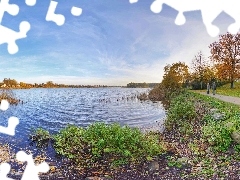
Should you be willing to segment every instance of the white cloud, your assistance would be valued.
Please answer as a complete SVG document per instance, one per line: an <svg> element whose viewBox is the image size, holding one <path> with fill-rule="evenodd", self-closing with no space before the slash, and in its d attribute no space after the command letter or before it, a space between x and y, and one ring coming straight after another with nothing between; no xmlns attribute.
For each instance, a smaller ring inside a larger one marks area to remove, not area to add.
<svg viewBox="0 0 240 180"><path fill-rule="evenodd" d="M12 74L19 81L34 82L45 82L51 80L57 83L76 84L96 84L119 85L125 85L130 82L160 82L164 73L163 69L166 64L171 64L175 62L182 61L189 64L200 49L207 58L209 55L209 44L216 40L208 35L200 17L200 11L198 15L189 13L188 12L186 25L180 26L174 25L174 11L165 9L162 14L155 14L150 11L149 7L141 7L136 4L136 8L130 5L123 12L121 8L116 7L120 2L116 2L114 9L106 9L106 11L98 11L84 14L78 19L71 21L67 21L63 27L49 30L49 26L45 21L33 26L35 30L33 34L38 42L39 49L33 48L36 52L30 52L32 48L27 48L25 56L1 56L0 58L6 60L0 62L2 68L0 72L5 76L4 72L8 75ZM220 24L223 32L229 21L224 14L220 17L222 21L216 20L216 24ZM28 55L29 52L36 55ZM107 8L109 4L104 4ZM98 9L98 5L93 7Z"/></svg>

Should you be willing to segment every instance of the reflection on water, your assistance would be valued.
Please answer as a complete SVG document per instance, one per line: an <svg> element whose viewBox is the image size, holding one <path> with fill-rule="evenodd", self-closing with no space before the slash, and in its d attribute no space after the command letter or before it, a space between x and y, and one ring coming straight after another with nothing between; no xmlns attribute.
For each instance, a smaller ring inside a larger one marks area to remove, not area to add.
<svg viewBox="0 0 240 180"><path fill-rule="evenodd" d="M19 118L20 122L16 129L16 134L13 138L4 135L0 135L2 139L7 139L21 142L25 140L29 134L32 128L41 127L48 130L53 133L58 131L69 124L74 124L80 126L85 127L94 122L104 122L109 123L118 122L122 125L126 124L130 126L146 127L157 121L159 121L164 117L165 113L164 109L161 103L153 103L150 101L146 101L142 102L137 99L137 95L148 90L139 88L134 89L124 88L80 88L78 89L66 88L60 89L37 89L13 90L18 99L21 99L24 103L16 106L12 106L6 111L0 111L0 126L7 126L7 119L11 116L15 116Z"/></svg>

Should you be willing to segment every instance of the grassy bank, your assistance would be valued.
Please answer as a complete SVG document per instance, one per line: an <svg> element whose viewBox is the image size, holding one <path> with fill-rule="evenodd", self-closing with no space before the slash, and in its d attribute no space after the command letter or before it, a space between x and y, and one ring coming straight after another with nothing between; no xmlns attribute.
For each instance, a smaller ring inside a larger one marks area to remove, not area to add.
<svg viewBox="0 0 240 180"><path fill-rule="evenodd" d="M230 84L227 84L218 88L217 91L218 94L226 95L229 96L240 97L240 82L235 82L234 84L234 88L230 89Z"/></svg>
<svg viewBox="0 0 240 180"><path fill-rule="evenodd" d="M43 147L51 143L54 149L58 155L69 160L69 167L75 167L73 169L79 173L78 179L83 173L85 177L98 175L99 176L105 176L107 175L112 177L119 173L119 170L124 169L125 166L129 166L133 167L140 166L145 163L153 161L166 151L164 143L160 141L158 133L151 133L144 134L137 128L131 128L127 126L121 126L118 124L113 124L95 123L86 128L78 127L74 125L70 125L60 131L59 133L52 135L47 131L40 128L35 130L30 136L30 139L39 147Z"/></svg>
<svg viewBox="0 0 240 180"><path fill-rule="evenodd" d="M78 179L84 179L89 176L107 176L111 179L154 179L158 178L165 179L197 179L201 178L206 179L239 179L240 162L240 117L239 106L223 102L214 98L188 91L180 91L177 93L169 96L169 102L165 124L165 129L162 134L156 133L143 134L138 129L125 126L122 127L118 124L112 124L96 123L86 128L83 128L71 125L63 129L58 133L53 135L42 129L36 129L30 137L40 147L50 143L56 152L69 163L66 167L71 167L71 170L67 169L69 173L69 177L73 169ZM67 171L65 169L60 171Z"/></svg>
<svg viewBox="0 0 240 180"><path fill-rule="evenodd" d="M224 85L219 87L217 87L216 92L218 94L223 95L236 97L240 97L240 82L235 82L234 84L234 88L231 89L230 87L230 83ZM206 92L206 89L202 90L193 90L196 92ZM212 91L209 92L212 93Z"/></svg>
<svg viewBox="0 0 240 180"><path fill-rule="evenodd" d="M174 155L170 157L170 165L178 167L182 167L186 165L190 167L190 169L186 174L182 169L182 177L196 179L200 177L204 177L204 179L215 179L226 178L228 179L239 178L239 170L240 166L238 162L240 159L239 150L240 138L240 117L239 106L223 102L214 98L191 92L187 92L182 94L181 94L171 100L170 106L168 112L168 117L166 121L166 129L163 135L163 140L170 145L168 150L172 149Z"/></svg>

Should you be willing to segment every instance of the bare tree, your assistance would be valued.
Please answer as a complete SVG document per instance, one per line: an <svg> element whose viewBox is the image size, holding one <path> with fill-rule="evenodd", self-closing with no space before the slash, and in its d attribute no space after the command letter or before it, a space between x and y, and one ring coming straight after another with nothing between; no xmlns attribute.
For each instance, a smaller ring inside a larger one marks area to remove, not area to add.
<svg viewBox="0 0 240 180"><path fill-rule="evenodd" d="M209 63L201 51L199 51L192 61L191 65L192 73L192 78L197 81L200 82L201 90L203 87L203 82L205 82L205 83L211 79L213 75L213 71L212 73Z"/></svg>

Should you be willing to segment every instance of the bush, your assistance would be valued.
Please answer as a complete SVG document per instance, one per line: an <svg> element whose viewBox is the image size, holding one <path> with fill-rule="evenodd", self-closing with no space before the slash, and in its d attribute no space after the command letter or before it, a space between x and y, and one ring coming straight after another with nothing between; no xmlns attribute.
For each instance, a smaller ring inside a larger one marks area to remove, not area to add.
<svg viewBox="0 0 240 180"><path fill-rule="evenodd" d="M184 93L182 94L177 96L172 99L167 114L166 127L169 128L178 127L182 126L188 122L195 118L196 114L194 104L190 98L189 94L188 93Z"/></svg>
<svg viewBox="0 0 240 180"><path fill-rule="evenodd" d="M150 100L155 101L160 101L165 100L166 96L166 93L164 87L161 85L159 85L157 86L150 91L148 96Z"/></svg>
<svg viewBox="0 0 240 180"><path fill-rule="evenodd" d="M83 158L79 156L83 153L83 150L87 148L83 140L84 129L82 128L77 127L77 126L70 125L60 131L59 133L53 136L54 142L54 148L58 154L65 156L71 159L75 159L78 163L78 158Z"/></svg>
<svg viewBox="0 0 240 180"><path fill-rule="evenodd" d="M41 128L37 128L37 129L33 131L34 132L30 135L29 139L33 142L35 142L37 147L44 147L48 145L48 144L52 139L52 138L49 132L48 131Z"/></svg>
<svg viewBox="0 0 240 180"><path fill-rule="evenodd" d="M133 128L126 126L121 127L119 124L113 124L109 125L102 123L95 123L84 129L79 127L73 126L69 126L64 129L60 131L60 133L54 136L54 147L57 153L61 155L65 156L71 159L79 164L85 164L87 159L92 162L95 162L103 160L110 162L111 165L124 164L132 161L134 162L143 160L144 158L147 159L158 155L163 151L163 147L158 141L157 136L149 135L145 135L141 133L139 129Z"/></svg>
<svg viewBox="0 0 240 180"><path fill-rule="evenodd" d="M146 93L142 93L137 96L137 98L141 101L149 100L148 94Z"/></svg>

